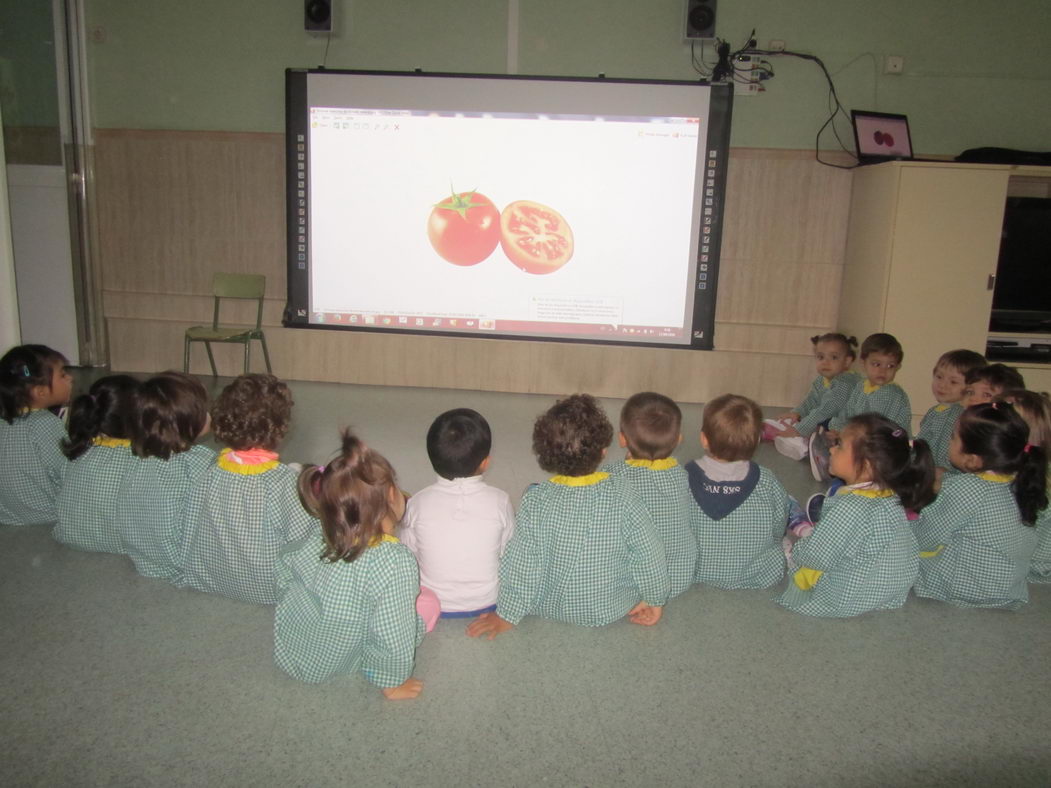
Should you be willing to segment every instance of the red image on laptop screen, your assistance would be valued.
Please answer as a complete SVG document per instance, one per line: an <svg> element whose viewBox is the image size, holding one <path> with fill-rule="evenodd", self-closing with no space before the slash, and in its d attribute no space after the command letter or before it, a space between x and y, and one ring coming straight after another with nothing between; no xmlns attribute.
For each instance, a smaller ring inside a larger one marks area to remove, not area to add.
<svg viewBox="0 0 1051 788"><path fill-rule="evenodd" d="M852 118L859 160L863 163L889 160L912 159L912 149L907 116L852 110Z"/></svg>

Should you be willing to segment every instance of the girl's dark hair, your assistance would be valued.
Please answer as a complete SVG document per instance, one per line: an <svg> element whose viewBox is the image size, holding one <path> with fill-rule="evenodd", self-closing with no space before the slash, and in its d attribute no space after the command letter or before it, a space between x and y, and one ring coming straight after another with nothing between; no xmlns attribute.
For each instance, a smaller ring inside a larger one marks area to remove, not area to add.
<svg viewBox="0 0 1051 788"><path fill-rule="evenodd" d="M904 354L901 344L893 335L886 333L877 333L869 336L863 341L860 350L860 355L863 360L867 358L871 353L879 353L893 357L899 365L902 363Z"/></svg>
<svg viewBox="0 0 1051 788"><path fill-rule="evenodd" d="M0 359L0 416L9 424L31 404L30 389L35 386L46 386L51 389L54 366L66 363L65 357L60 353L44 345L28 344L11 348Z"/></svg>
<svg viewBox="0 0 1051 788"><path fill-rule="evenodd" d="M906 429L878 413L865 413L850 419L842 432L852 439L853 457L859 471L867 461L872 471L873 481L879 486L893 491L907 510L918 511L932 502L935 497L934 487L935 471L932 454L927 443L920 438L910 442Z"/></svg>
<svg viewBox="0 0 1051 788"><path fill-rule="evenodd" d="M206 388L195 378L182 372L168 371L155 376L141 384L135 393L134 404L135 417L132 421L131 442L133 453L140 457L156 457L166 460L173 455L188 450L203 431L208 422L208 404Z"/></svg>
<svg viewBox="0 0 1051 788"><path fill-rule="evenodd" d="M320 559L333 563L340 561L352 562L368 547L383 534L382 523L387 516L394 517L389 498L391 488L396 486L395 472L387 460L372 450L348 430L343 430L341 454L324 466L307 465L299 476L298 488L300 499L305 509L320 519L325 543Z"/></svg>
<svg viewBox="0 0 1051 788"><path fill-rule="evenodd" d="M258 448L272 451L277 447L289 430L293 400L288 386L273 375L252 373L240 376L226 386L214 403L211 411L215 436L223 444L235 450Z"/></svg>
<svg viewBox="0 0 1051 788"><path fill-rule="evenodd" d="M613 428L604 411L595 398L587 394L576 394L559 401L535 420L533 434L533 449L541 468L547 471L569 476L582 476L595 472L602 460L604 450L608 448L613 436Z"/></svg>
<svg viewBox="0 0 1051 788"><path fill-rule="evenodd" d="M856 360L857 354L858 339L854 336L847 336L842 333L827 333L811 337L810 340L815 347L817 344L827 342L836 342L842 344L847 355Z"/></svg>
<svg viewBox="0 0 1051 788"><path fill-rule="evenodd" d="M113 375L101 378L93 383L88 392L75 398L70 406L68 437L62 444L62 450L68 459L73 460L85 453L94 439L100 435L121 439L130 438L135 405L135 392L140 382L128 375Z"/></svg>
<svg viewBox="0 0 1051 788"><path fill-rule="evenodd" d="M957 429L963 452L979 457L982 470L1016 474L1011 486L1023 521L1026 525L1034 526L1038 513L1048 506L1047 485L1047 454L1042 446L1029 443L1029 426L1006 400L972 406L966 409L958 421Z"/></svg>

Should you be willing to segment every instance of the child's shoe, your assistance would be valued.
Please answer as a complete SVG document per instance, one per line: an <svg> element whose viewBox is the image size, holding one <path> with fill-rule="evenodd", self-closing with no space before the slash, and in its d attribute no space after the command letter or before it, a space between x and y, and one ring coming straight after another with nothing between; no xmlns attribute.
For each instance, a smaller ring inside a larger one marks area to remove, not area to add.
<svg viewBox="0 0 1051 788"><path fill-rule="evenodd" d="M765 441L773 441L786 427L779 421L772 419L765 419L762 424L761 439Z"/></svg>
<svg viewBox="0 0 1051 788"><path fill-rule="evenodd" d="M828 470L830 459L828 443L823 428L818 428L811 434L809 442L809 451L811 471L815 480L821 482L828 481L831 477Z"/></svg>
<svg viewBox="0 0 1051 788"><path fill-rule="evenodd" d="M822 493L815 493L808 498L806 505L806 512L808 517L812 523L818 522L820 518L823 505L826 499L826 494Z"/></svg>
<svg viewBox="0 0 1051 788"><path fill-rule="evenodd" d="M800 436L786 437L779 436L774 438L774 446L777 451L784 456L797 461L805 459L808 454L808 440Z"/></svg>

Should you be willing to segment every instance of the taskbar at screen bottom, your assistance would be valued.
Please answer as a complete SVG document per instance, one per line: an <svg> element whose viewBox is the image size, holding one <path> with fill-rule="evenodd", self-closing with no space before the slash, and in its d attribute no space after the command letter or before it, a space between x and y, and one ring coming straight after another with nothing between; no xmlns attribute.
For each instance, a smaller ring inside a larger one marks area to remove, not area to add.
<svg viewBox="0 0 1051 788"><path fill-rule="evenodd" d="M570 337L627 338L657 341L681 341L687 333L680 327L629 325L616 324L510 320L488 318L324 312L313 312L310 321L312 325L358 328L372 328L419 331L501 334L520 334L534 336Z"/></svg>

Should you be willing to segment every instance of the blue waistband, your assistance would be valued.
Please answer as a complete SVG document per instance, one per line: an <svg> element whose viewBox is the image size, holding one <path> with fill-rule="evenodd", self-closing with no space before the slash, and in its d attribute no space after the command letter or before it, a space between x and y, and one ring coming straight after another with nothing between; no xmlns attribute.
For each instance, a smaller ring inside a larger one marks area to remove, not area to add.
<svg viewBox="0 0 1051 788"><path fill-rule="evenodd" d="M441 618L469 618L478 616L485 613L496 611L496 604L493 605L480 609L472 611L460 611L442 612L440 615Z"/></svg>

